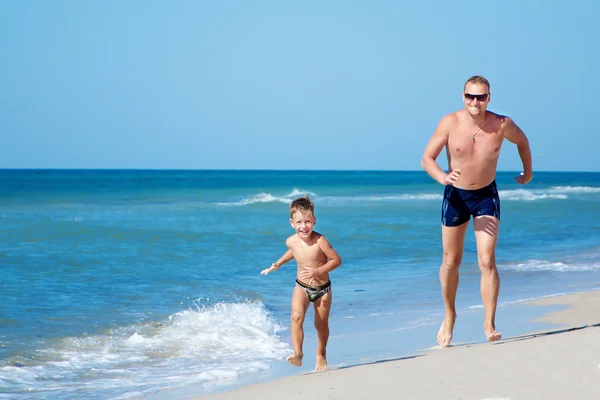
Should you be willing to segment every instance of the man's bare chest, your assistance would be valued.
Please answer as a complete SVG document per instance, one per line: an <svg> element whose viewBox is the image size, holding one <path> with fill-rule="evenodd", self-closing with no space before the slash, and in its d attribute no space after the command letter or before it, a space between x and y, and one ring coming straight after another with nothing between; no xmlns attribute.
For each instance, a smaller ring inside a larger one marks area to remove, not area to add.
<svg viewBox="0 0 600 400"><path fill-rule="evenodd" d="M450 155L457 158L470 157L494 158L499 154L503 141L503 137L501 133L496 131L480 131L474 135L465 130L458 129L450 133L447 145L447 150Z"/></svg>

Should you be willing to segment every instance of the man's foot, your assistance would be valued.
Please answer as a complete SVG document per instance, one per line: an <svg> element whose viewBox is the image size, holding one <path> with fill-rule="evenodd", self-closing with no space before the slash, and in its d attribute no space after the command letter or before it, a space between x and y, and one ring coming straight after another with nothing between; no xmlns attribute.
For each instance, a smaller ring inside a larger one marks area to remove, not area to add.
<svg viewBox="0 0 600 400"><path fill-rule="evenodd" d="M315 371L317 371L321 372L326 370L327 368L327 362L325 357L326 356L317 354L316 358L316 362Z"/></svg>
<svg viewBox="0 0 600 400"><path fill-rule="evenodd" d="M456 318L456 315L452 316L447 315L442 323L438 332L437 339L440 346L444 347L448 347L452 339L453 330Z"/></svg>
<svg viewBox="0 0 600 400"><path fill-rule="evenodd" d="M291 364L295 366L300 367L302 366L302 361L303 355L301 354L294 354L287 357L287 361Z"/></svg>
<svg viewBox="0 0 600 400"><path fill-rule="evenodd" d="M485 325L484 323L484 330L488 341L492 342L501 339L502 335L501 333L496 331L494 326L490 324L486 323Z"/></svg>

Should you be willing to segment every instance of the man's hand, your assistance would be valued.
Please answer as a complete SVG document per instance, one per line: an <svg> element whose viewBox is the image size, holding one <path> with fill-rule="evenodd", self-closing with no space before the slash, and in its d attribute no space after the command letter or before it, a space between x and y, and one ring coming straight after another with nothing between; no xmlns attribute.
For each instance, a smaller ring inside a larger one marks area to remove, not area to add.
<svg viewBox="0 0 600 400"><path fill-rule="evenodd" d="M522 172L521 171L520 175L514 178L517 183L521 184L525 184L529 183L532 179L533 178L533 174L524 175L526 174Z"/></svg>
<svg viewBox="0 0 600 400"><path fill-rule="evenodd" d="M454 170L444 178L443 184L446 185L452 185L456 182L460 175L461 169L457 169L455 170Z"/></svg>
<svg viewBox="0 0 600 400"><path fill-rule="evenodd" d="M266 275L271 272L275 270L279 269L279 266L274 263L270 267L261 271L261 274Z"/></svg>

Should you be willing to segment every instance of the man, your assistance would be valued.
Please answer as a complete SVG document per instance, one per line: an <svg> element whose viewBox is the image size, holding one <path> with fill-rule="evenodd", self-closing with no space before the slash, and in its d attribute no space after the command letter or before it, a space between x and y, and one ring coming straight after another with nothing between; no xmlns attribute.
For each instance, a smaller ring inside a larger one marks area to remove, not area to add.
<svg viewBox="0 0 600 400"><path fill-rule="evenodd" d="M516 144L523 166L523 171L515 180L520 184L526 184L532 180L532 162L528 140L523 131L509 118L486 110L491 98L489 81L482 76L472 76L464 84L463 99L465 109L443 116L423 153L422 166L431 177L445 187L442 209L442 233L443 259L440 271L440 279L445 308L445 318L440 327L437 338L441 347L447 347L450 343L456 318L455 301L459 280L458 269L462 261L465 236L470 217L473 216L479 268L481 273L480 289L485 312L484 331L488 341L501 339L501 333L495 330L495 316L500 284L496 263L495 252L500 221L500 201L495 181L496 169L501 146L504 139ZM436 164L436 159L445 146L450 170L445 172Z"/></svg>

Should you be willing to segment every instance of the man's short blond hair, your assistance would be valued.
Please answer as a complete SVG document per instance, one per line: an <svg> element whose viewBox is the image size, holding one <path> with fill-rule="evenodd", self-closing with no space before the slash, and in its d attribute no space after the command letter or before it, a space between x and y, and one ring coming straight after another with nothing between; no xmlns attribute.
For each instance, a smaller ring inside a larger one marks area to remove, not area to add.
<svg viewBox="0 0 600 400"><path fill-rule="evenodd" d="M310 211L314 215L314 205L309 196L305 196L300 198L295 199L290 205L290 217L293 218L293 215L299 210L303 215Z"/></svg>
<svg viewBox="0 0 600 400"><path fill-rule="evenodd" d="M480 76L474 75L476 76L472 76L468 79L467 80L464 85L463 91L465 90L467 85L471 83L471 84L484 85L487 87L487 92L489 93L491 89L490 84L488 80L482 76Z"/></svg>

